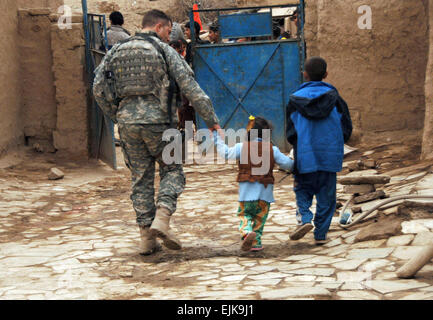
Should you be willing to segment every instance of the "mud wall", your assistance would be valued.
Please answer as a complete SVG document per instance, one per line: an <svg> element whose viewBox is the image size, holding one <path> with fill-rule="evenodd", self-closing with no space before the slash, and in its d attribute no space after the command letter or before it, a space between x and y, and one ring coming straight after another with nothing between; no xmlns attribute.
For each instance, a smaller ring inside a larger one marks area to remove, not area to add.
<svg viewBox="0 0 433 320"><path fill-rule="evenodd" d="M372 142L392 141L396 142L403 141L420 145L424 123L425 109L425 73L428 49L427 40L427 1L415 1L393 0L384 1L362 0L307 0L306 36L308 55L320 55L329 62L329 76L328 81L335 85L348 103L353 117L356 137L367 143ZM357 24L361 16L358 12L358 8L364 4L372 8L372 29L360 29Z"/></svg>
<svg viewBox="0 0 433 320"><path fill-rule="evenodd" d="M59 16L51 8L34 8L32 9L19 9L19 49L20 66L19 73L21 98L21 112L20 122L23 126L26 143L40 152L54 152L75 157L86 157L88 153L88 140L87 93L86 80L84 74L85 58L83 29L81 16L73 16L71 29L60 29L58 24Z"/></svg>
<svg viewBox="0 0 433 320"><path fill-rule="evenodd" d="M50 8L52 11L55 10L62 5L63 5L63 0L19 0L15 1L18 3L18 8L27 9L37 8L44 9Z"/></svg>
<svg viewBox="0 0 433 320"><path fill-rule="evenodd" d="M239 0L237 1L239 6L258 6L277 5L292 4L299 3L299 0L252 0Z"/></svg>
<svg viewBox="0 0 433 320"><path fill-rule="evenodd" d="M87 83L85 77L85 43L82 22L72 23L72 28L63 30L58 27L56 23L57 19L54 15L51 30L51 46L53 57L53 68L55 91L55 96L57 104L57 116L56 129L53 133L54 145L58 152L85 158L88 154L88 121Z"/></svg>
<svg viewBox="0 0 433 320"><path fill-rule="evenodd" d="M24 126L24 134L29 145L39 144L44 151L54 152L52 144L52 133L56 126L56 107L54 80L52 70L53 61L51 51L51 22L49 18L49 12L41 12L44 10L19 10L19 32L20 74L22 101L22 116L21 120Z"/></svg>
<svg viewBox="0 0 433 320"><path fill-rule="evenodd" d="M11 148L19 144L23 143L22 125L19 119L21 114L20 106L19 73L19 62L17 41L18 35L18 29L17 6L15 0L2 0L0 3L0 10L3 14L5 20L0 26L0 40L4 47L0 51L0 59L1 63L0 68L0 111L1 115L0 119L0 157L4 154Z"/></svg>
<svg viewBox="0 0 433 320"><path fill-rule="evenodd" d="M429 0L429 58L426 73L425 96L426 94L426 111L424 131L423 139L422 158L427 159L433 159L433 0Z"/></svg>
<svg viewBox="0 0 433 320"><path fill-rule="evenodd" d="M141 29L141 21L143 12L149 9L172 10L176 10L175 4L178 0L157 0L153 1L145 0L138 0L134 1L128 0L111 0L107 1L95 0L88 0L87 3L89 13L105 14L107 21L107 27L110 25L109 20L109 14L113 11L119 11L123 14L125 21L124 27L133 34ZM74 13L82 13L82 5L81 0L64 0L64 4L70 6Z"/></svg>

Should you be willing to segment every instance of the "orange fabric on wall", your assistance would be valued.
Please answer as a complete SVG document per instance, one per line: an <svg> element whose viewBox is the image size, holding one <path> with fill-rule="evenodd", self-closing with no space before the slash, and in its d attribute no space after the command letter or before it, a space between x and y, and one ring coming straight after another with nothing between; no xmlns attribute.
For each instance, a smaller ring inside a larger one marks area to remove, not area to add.
<svg viewBox="0 0 433 320"><path fill-rule="evenodd" d="M194 12L194 21L196 21L200 26L200 30L202 30L203 29L202 24L200 17L200 16L199 12ZM199 10L198 4L194 4L193 6L193 10Z"/></svg>

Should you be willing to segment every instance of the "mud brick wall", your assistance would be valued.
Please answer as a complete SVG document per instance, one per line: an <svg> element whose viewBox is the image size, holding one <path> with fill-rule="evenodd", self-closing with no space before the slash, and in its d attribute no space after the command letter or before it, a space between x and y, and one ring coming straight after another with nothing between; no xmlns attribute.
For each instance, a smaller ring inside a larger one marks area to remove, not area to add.
<svg viewBox="0 0 433 320"><path fill-rule="evenodd" d="M52 133L56 127L56 106L54 82L53 74L51 68L53 63L51 51L51 22L49 18L49 9L19 10L19 32L20 76L22 100L22 115L21 120L24 127L24 134L29 145L37 143L43 146L44 151L55 152L52 143Z"/></svg>
<svg viewBox="0 0 433 320"><path fill-rule="evenodd" d="M433 159L433 0L429 0L429 58L426 73L425 93L426 97L426 112L424 132L423 138L423 142L422 157L425 159Z"/></svg>
<svg viewBox="0 0 433 320"><path fill-rule="evenodd" d="M0 3L0 10L3 14L4 20L0 27L0 40L2 44L2 48L0 51L0 110L1 115L0 119L0 157L4 154L11 148L24 142L22 131L22 126L20 121L21 109L20 111L21 100L19 78L19 60L17 40L18 36L18 28L17 5L15 0L2 0Z"/></svg>
<svg viewBox="0 0 433 320"><path fill-rule="evenodd" d="M428 49L427 40L427 1L415 1L393 0L382 1L366 0L307 0L306 36L308 55L321 55L329 62L329 81L336 86L347 101L351 110L355 129L355 136L360 136L364 142L399 142L403 141L420 145L423 130L425 113L425 88L424 81ZM373 16L373 25L371 30L362 30L358 28L358 20L361 15L357 12L360 5L370 5Z"/></svg>
<svg viewBox="0 0 433 320"><path fill-rule="evenodd" d="M166 11L169 13L174 10L178 10L174 4L178 1L176 0L158 0L154 1L144 0L138 0L134 1L128 0L110 0L106 1L96 0L88 0L87 3L89 13L101 14L105 14L107 21L107 27L110 25L109 18L110 13L115 10L122 12L125 20L124 28L133 34L140 30L141 28L142 13L149 9L158 9ZM81 0L64 0L64 4L70 6L74 13L82 13L82 7Z"/></svg>
<svg viewBox="0 0 433 320"><path fill-rule="evenodd" d="M157 0L153 1L145 0L88 0L87 3L89 12L94 13L105 14L107 18L107 24L109 24L108 19L109 14L114 10L121 11L125 19L125 23L124 27L132 33L134 33L141 29L141 23L142 13L149 9L159 9L164 11L174 18L178 18L180 16L179 7L180 0ZM226 1L216 0L213 2L215 3L214 7L232 7L235 3L239 6L252 6L275 5L291 3L298 3L298 0L224 0ZM82 9L81 0L64 0L64 4L70 6L75 13L81 13ZM185 16L181 20L187 19ZM184 22L180 20L176 22Z"/></svg>
<svg viewBox="0 0 433 320"><path fill-rule="evenodd" d="M275 5L279 5L292 4L299 3L299 0L239 0L237 1L240 7L241 6L260 6Z"/></svg>
<svg viewBox="0 0 433 320"><path fill-rule="evenodd" d="M53 64L54 84L56 89L55 96L57 103L57 118L56 129L53 133L54 141L54 145L58 152L75 156L87 157L88 153L88 128L87 105L87 91L85 79L85 45L83 28L82 23L72 23L72 29L67 29L61 30L54 22L51 27L51 44L53 59Z"/></svg>
<svg viewBox="0 0 433 320"><path fill-rule="evenodd" d="M33 8L40 8L45 9L50 8L51 10L55 10L62 5L63 5L63 0L17 0L18 6L20 8L32 9Z"/></svg>

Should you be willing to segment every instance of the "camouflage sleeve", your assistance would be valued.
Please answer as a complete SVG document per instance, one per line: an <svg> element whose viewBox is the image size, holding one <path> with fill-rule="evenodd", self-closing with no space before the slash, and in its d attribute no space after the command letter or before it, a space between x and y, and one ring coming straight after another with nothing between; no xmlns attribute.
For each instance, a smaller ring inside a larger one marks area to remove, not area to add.
<svg viewBox="0 0 433 320"><path fill-rule="evenodd" d="M189 100L194 108L203 119L208 127L210 128L219 123L219 120L215 113L211 100L200 87L198 83L195 81L193 72L186 62L174 49L167 45L163 44L163 48L166 54L168 65L173 78L175 79L181 91Z"/></svg>
<svg viewBox="0 0 433 320"><path fill-rule="evenodd" d="M112 105L106 101L103 88L104 76L104 64L111 51L103 58L103 59L99 66L94 71L95 76L93 84L93 94L96 101L98 105L105 115L106 115L115 123L117 123L116 117L117 109L116 105Z"/></svg>

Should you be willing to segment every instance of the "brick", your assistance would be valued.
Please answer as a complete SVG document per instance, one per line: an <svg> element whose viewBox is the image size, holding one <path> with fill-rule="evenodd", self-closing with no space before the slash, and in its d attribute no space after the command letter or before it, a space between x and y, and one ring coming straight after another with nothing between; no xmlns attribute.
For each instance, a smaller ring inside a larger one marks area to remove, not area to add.
<svg viewBox="0 0 433 320"><path fill-rule="evenodd" d="M347 168L351 171L357 171L362 169L360 165L360 162L358 161L352 161L347 163Z"/></svg>
<svg viewBox="0 0 433 320"><path fill-rule="evenodd" d="M367 202L378 199L385 198L386 196L385 192L382 190L380 190L378 191L360 196L355 198L354 201L355 204L359 204L362 203Z"/></svg>
<svg viewBox="0 0 433 320"><path fill-rule="evenodd" d="M350 185L344 186L344 193L349 194L363 194L370 193L375 191L375 189L374 185L368 184L363 184L361 185Z"/></svg>
<svg viewBox="0 0 433 320"><path fill-rule="evenodd" d="M372 159L368 159L370 160L363 160L362 162L365 167L370 168L374 168L372 169L376 168L376 161Z"/></svg>
<svg viewBox="0 0 433 320"><path fill-rule="evenodd" d="M400 209L397 205L397 207L390 208L383 211L381 212L386 216L392 215L396 215L400 214Z"/></svg>
<svg viewBox="0 0 433 320"><path fill-rule="evenodd" d="M338 182L343 185L351 185L370 184L386 184L391 180L391 176L381 175L366 175L364 176L343 176L339 178Z"/></svg>
<svg viewBox="0 0 433 320"><path fill-rule="evenodd" d="M42 15L46 16L50 15L50 9L48 8L33 8L28 10L29 15L34 16L38 16Z"/></svg>

